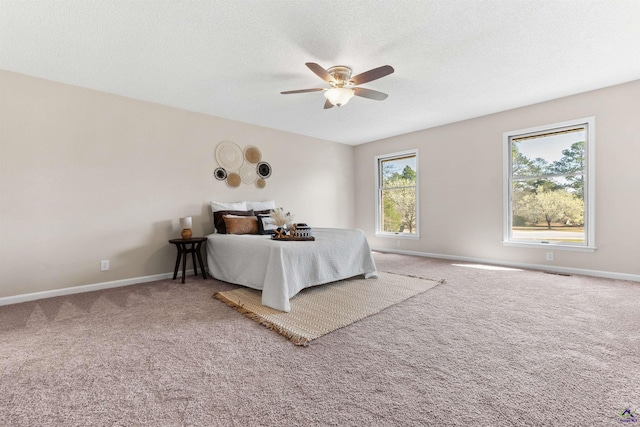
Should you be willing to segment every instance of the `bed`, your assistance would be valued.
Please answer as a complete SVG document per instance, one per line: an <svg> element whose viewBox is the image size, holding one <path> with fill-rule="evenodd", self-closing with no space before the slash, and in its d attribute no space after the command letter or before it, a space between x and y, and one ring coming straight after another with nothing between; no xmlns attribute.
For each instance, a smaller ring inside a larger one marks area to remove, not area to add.
<svg viewBox="0 0 640 427"><path fill-rule="evenodd" d="M219 280L256 289L262 290L262 304L284 312L290 312L289 299L305 288L358 276L369 278L377 278L376 267L366 237L362 231L357 229L313 228L314 241L284 241L272 240L270 235L243 234L239 235L218 233L207 236L207 262L210 275Z"/></svg>

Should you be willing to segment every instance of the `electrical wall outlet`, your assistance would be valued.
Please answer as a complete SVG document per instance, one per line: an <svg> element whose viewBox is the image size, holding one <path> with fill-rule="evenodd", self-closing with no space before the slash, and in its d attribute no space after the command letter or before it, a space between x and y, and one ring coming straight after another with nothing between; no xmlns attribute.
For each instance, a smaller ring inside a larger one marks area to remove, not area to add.
<svg viewBox="0 0 640 427"><path fill-rule="evenodd" d="M396 245L398 247L402 246L401 245L401 241L399 240L397 240Z"/></svg>
<svg viewBox="0 0 640 427"><path fill-rule="evenodd" d="M105 271L109 270L109 260L102 260L100 266L101 271Z"/></svg>
<svg viewBox="0 0 640 427"><path fill-rule="evenodd" d="M546 252L546 261L553 261L554 259L554 253L552 252Z"/></svg>

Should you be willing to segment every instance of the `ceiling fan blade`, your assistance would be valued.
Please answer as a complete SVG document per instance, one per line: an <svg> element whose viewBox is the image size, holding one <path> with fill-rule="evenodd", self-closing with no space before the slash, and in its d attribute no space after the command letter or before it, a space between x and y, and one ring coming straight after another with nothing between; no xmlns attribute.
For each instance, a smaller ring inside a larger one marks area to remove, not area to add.
<svg viewBox="0 0 640 427"><path fill-rule="evenodd" d="M281 94L291 94L302 93L313 92L322 91L326 89L320 88L312 88L310 89L297 90L287 91L281 92Z"/></svg>
<svg viewBox="0 0 640 427"><path fill-rule="evenodd" d="M354 94L357 96L364 97L370 99L382 101L380 100L384 100L389 96L385 93L369 89L356 87L357 88L353 88Z"/></svg>
<svg viewBox="0 0 640 427"><path fill-rule="evenodd" d="M359 85L368 82L381 78L390 74L394 72L393 66L385 65L365 72L357 75L350 79L355 85Z"/></svg>
<svg viewBox="0 0 640 427"><path fill-rule="evenodd" d="M324 107L324 109L329 109L335 106L327 99L325 102Z"/></svg>
<svg viewBox="0 0 640 427"><path fill-rule="evenodd" d="M308 68L322 79L327 82L335 82L335 80L332 75L327 72L323 67L316 63L308 62L309 63L305 63L305 64Z"/></svg>

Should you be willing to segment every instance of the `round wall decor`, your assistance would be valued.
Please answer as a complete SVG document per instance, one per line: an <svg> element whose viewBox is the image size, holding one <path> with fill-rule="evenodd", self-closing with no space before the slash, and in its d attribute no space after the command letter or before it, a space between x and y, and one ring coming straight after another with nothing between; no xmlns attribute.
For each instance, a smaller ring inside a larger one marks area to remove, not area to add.
<svg viewBox="0 0 640 427"><path fill-rule="evenodd" d="M217 180L225 180L227 176L227 173L225 169L221 167L219 167L214 170L214 175Z"/></svg>
<svg viewBox="0 0 640 427"><path fill-rule="evenodd" d="M220 166L228 171L238 171L244 162L243 150L236 144L230 141L222 141L216 148L215 156L217 161Z"/></svg>
<svg viewBox="0 0 640 427"><path fill-rule="evenodd" d="M252 166L248 164L244 164L240 169L239 173L241 177L243 183L247 184L251 184L254 183L257 178L256 169Z"/></svg>
<svg viewBox="0 0 640 427"><path fill-rule="evenodd" d="M243 184L255 184L257 188L261 189L266 186L265 179L271 175L272 169L269 163L262 161L262 153L256 146L250 145L246 146L244 150L234 142L225 140L219 143L215 149L215 157L219 167L214 169L214 177L220 181L225 181L230 188L236 188Z"/></svg>
<svg viewBox="0 0 640 427"><path fill-rule="evenodd" d="M251 164L255 164L261 161L261 153L259 149L257 147L253 146L247 146L244 151L244 156L247 162Z"/></svg>
<svg viewBox="0 0 640 427"><path fill-rule="evenodd" d="M232 188L236 188L240 185L242 181L240 175L237 173L233 172L228 174L226 181L228 186Z"/></svg>
<svg viewBox="0 0 640 427"><path fill-rule="evenodd" d="M268 178L271 174L272 170L270 165L266 162L259 162L257 166L257 174L262 178Z"/></svg>

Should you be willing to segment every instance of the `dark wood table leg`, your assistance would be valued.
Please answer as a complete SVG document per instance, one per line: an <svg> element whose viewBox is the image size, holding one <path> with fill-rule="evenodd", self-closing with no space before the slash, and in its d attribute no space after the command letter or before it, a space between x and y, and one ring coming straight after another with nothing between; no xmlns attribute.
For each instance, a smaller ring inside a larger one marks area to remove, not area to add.
<svg viewBox="0 0 640 427"><path fill-rule="evenodd" d="M204 266L202 257L201 252L201 247L202 243L201 242L197 244L196 253L200 266L202 271L203 279L207 280L206 272ZM194 263L195 265L195 260Z"/></svg>
<svg viewBox="0 0 640 427"><path fill-rule="evenodd" d="M186 271L186 266L188 255L186 244L182 245L179 246L181 246L182 258L182 282L184 285L185 281Z"/></svg>
<svg viewBox="0 0 640 427"><path fill-rule="evenodd" d="M194 249L194 242L193 244L192 242L190 251L192 256L192 261L194 269L194 275L197 276L198 274L197 266L196 261L196 249ZM198 247L199 249L199 245L198 243Z"/></svg>
<svg viewBox="0 0 640 427"><path fill-rule="evenodd" d="M180 245L176 245L177 251L177 257L175 267L174 269L173 280L175 280L177 276L180 263L181 259L181 254Z"/></svg>

